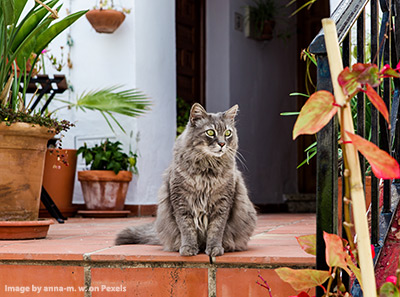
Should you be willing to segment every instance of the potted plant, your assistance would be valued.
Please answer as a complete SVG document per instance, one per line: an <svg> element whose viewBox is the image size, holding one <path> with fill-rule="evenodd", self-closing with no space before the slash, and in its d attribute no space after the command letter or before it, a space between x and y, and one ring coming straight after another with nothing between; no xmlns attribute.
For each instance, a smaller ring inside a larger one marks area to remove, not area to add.
<svg viewBox="0 0 400 297"><path fill-rule="evenodd" d="M111 0L111 5L108 5L108 0L100 0L98 6L91 10L86 14L87 19L95 30L99 33L113 33L121 25L125 18L125 13L129 13L130 11L124 8L122 12L114 9L114 4L113 0Z"/></svg>
<svg viewBox="0 0 400 297"><path fill-rule="evenodd" d="M87 166L90 166L90 170L78 171L78 180L80 181L86 207L89 211L122 211L124 206L129 183L132 179L132 173L137 173L136 165L137 155L131 152L127 154L123 152L119 141L114 142L107 140L89 149L86 144L78 149L77 154L81 154Z"/></svg>
<svg viewBox="0 0 400 297"><path fill-rule="evenodd" d="M29 0L8 0L0 2L0 73L0 217L0 221L8 221L0 224L0 232L5 231L0 238L33 238L46 236L50 222L43 223L38 220L44 161L44 157L48 140L58 133L68 130L72 125L66 121L60 121L49 116L42 116L29 108L29 104L26 99L26 91L37 61L37 57L28 65L27 61L33 52L38 57L41 52L54 38L80 18L87 11L81 11L69 15L61 20L54 22L58 17L57 11L61 6L54 8L60 0L46 1L32 0L35 4L26 14L22 13ZM31 228L28 233L9 233L10 230L25 228Z"/></svg>
<svg viewBox="0 0 400 297"><path fill-rule="evenodd" d="M275 18L277 14L278 10L277 3L276 5L275 0L253 0L253 4L246 7L246 36L258 40L271 40L273 37L273 32L275 25Z"/></svg>
<svg viewBox="0 0 400 297"><path fill-rule="evenodd" d="M97 111L104 117L110 128L113 132L112 120L124 133L125 131L113 114L119 114L131 117L136 117L149 110L150 102L145 94L135 89L119 90L118 85L113 87L101 89L96 91L90 91L78 96L75 102L56 99L55 100L66 103L57 109L53 110L54 113L63 108ZM75 180L76 156L76 150L70 149L61 149L56 147L47 149L43 185L44 187L64 216L72 216L76 211L72 204L74 182ZM47 216L44 206L40 215ZM60 192L60 188L65 190Z"/></svg>

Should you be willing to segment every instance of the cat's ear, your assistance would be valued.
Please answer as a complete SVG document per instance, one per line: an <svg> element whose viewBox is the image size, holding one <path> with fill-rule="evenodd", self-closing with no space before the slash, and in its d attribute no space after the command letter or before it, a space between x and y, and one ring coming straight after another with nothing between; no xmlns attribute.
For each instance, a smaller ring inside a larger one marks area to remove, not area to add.
<svg viewBox="0 0 400 297"><path fill-rule="evenodd" d="M206 111L200 104L196 103L194 103L191 109L190 114L190 123L194 126L197 120L205 118L207 116L207 112Z"/></svg>
<svg viewBox="0 0 400 297"><path fill-rule="evenodd" d="M238 111L239 106L237 104L235 105L226 111L224 113L224 117L228 119L229 120L234 121Z"/></svg>

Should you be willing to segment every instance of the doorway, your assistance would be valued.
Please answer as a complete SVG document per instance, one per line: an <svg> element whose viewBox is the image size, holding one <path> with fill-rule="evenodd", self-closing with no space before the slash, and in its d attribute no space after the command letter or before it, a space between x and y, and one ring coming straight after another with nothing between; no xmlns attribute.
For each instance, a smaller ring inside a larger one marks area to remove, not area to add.
<svg viewBox="0 0 400 297"><path fill-rule="evenodd" d="M177 97L180 98L189 105L197 102L205 106L205 0L176 0L176 53Z"/></svg>

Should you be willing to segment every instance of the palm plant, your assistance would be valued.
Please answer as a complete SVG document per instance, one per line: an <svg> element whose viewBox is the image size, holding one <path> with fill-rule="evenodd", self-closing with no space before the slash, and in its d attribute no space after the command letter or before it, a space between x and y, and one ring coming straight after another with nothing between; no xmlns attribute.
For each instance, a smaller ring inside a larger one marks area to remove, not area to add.
<svg viewBox="0 0 400 297"><path fill-rule="evenodd" d="M22 13L29 0L0 0L0 107L3 115L0 119L0 121L8 121L10 117L17 121L23 121L42 125L50 127L54 127L54 120L34 115L34 111L30 110L26 105L26 95L29 82L33 74L33 70L40 54L51 41L83 15L87 12L86 11L80 11L69 15L58 21L58 11L63 4L56 6L60 0L52 0L46 1L34 0L34 6L29 10L27 14ZM31 56L35 57L31 63L27 68L27 63ZM22 89L20 89L21 83L23 83ZM39 124L38 117L41 119ZM18 74L17 69L20 70Z"/></svg>
<svg viewBox="0 0 400 297"><path fill-rule="evenodd" d="M60 101L66 104L66 105L54 110L53 113L64 108L75 108L83 111L90 110L100 112L105 119L112 131L114 131L110 120L115 122L124 133L125 131L113 114L119 114L131 117L136 117L143 114L149 109L151 104L146 95L135 89L130 89L118 91L119 85L107 88L81 94L77 99L76 103L58 99Z"/></svg>

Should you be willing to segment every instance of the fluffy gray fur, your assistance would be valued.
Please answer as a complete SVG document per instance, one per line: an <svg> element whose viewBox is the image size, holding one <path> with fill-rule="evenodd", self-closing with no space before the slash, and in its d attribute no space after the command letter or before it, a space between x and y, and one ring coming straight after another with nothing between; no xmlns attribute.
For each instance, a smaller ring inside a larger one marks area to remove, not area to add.
<svg viewBox="0 0 400 297"><path fill-rule="evenodd" d="M202 251L211 256L218 256L223 255L224 251L239 251L247 249L247 244L254 230L256 223L256 212L248 197L247 190L241 172L237 169L236 160L236 155L238 147L238 139L235 127L235 117L238 109L237 105L222 113L207 113L202 106L196 103L192 106L189 121L185 130L177 139L175 144L173 161L165 173L162 186L159 192L159 201L157 217L154 223L125 229L117 235L116 244L160 244L168 251L179 251L181 255L188 256L195 255Z"/></svg>

